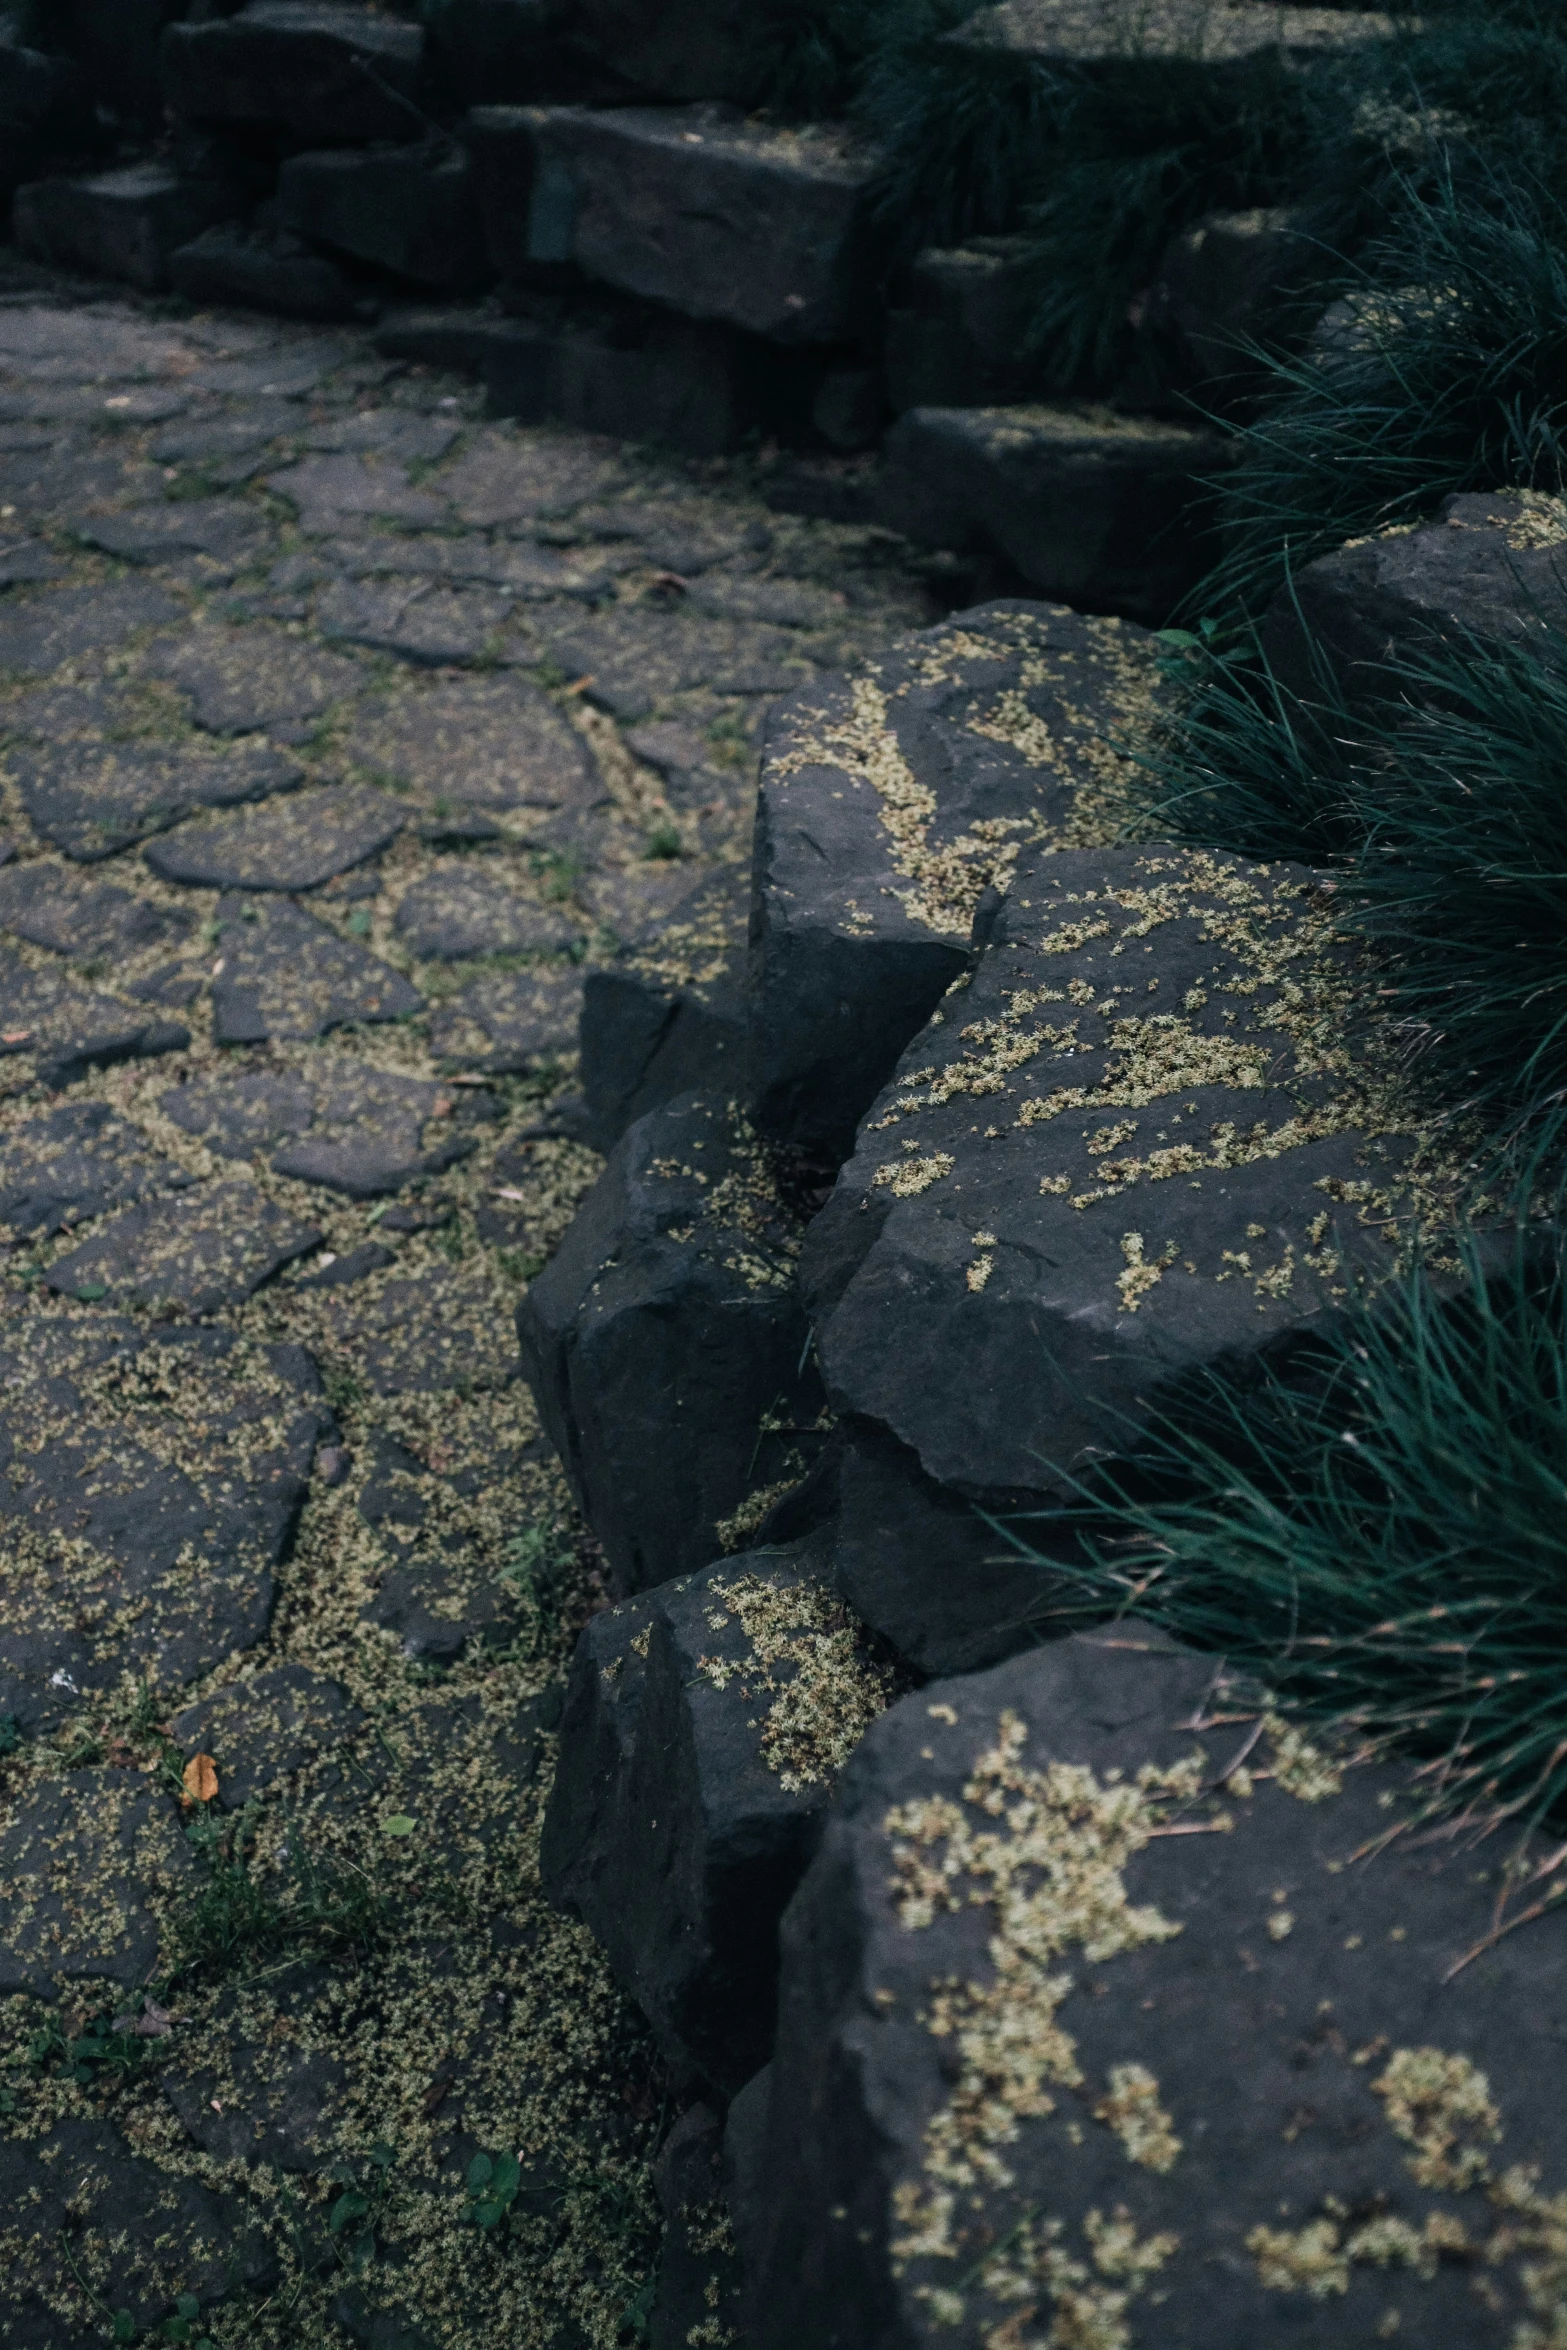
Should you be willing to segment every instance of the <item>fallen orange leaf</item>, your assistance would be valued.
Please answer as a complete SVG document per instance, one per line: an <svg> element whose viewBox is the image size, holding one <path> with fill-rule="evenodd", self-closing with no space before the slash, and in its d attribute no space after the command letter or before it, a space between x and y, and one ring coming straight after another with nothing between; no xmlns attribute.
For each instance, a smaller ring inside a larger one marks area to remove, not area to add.
<svg viewBox="0 0 1567 2350"><path fill-rule="evenodd" d="M209 1803L217 1796L219 1783L218 1774L213 1758L205 1753L194 1755L187 1763L183 1772L183 1784L188 1798L193 1802Z"/></svg>

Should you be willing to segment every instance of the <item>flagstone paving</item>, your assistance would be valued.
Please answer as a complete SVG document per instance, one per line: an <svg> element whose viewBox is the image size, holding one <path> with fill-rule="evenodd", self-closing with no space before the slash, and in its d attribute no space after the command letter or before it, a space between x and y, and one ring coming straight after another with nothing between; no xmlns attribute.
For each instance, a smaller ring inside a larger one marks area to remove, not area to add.
<svg viewBox="0 0 1567 2350"><path fill-rule="evenodd" d="M757 739L771 697L937 615L924 577L884 534L771 513L742 469L695 467L583 436L485 422L468 383L383 362L354 337L101 300L30 282L0 295L0 1217L0 2183L0 2350L62 2350L184 2323L218 2344L575 2350L643 2339L657 2226L647 2160L670 2085L585 1933L543 1905L535 1855L566 1659L604 1584L518 1375L512 1314L600 1165L572 1125L575 1026L585 971L747 851ZM475 2225L466 2176L478 2155L518 2158L504 2221Z"/></svg>

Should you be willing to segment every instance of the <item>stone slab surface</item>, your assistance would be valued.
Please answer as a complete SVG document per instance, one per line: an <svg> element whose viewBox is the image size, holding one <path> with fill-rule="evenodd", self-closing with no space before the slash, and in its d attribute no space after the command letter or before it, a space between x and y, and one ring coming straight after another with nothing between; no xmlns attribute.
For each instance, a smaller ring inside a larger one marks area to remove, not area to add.
<svg viewBox="0 0 1567 2350"><path fill-rule="evenodd" d="M165 1202L144 1203L122 1212L86 1243L53 1262L46 1277L49 1288L79 1300L178 1311L196 1318L240 1302L320 1242L319 1232L289 1216L246 1183L208 1185Z"/></svg>
<svg viewBox="0 0 1567 2350"><path fill-rule="evenodd" d="M446 1066L488 1074L521 1073L564 1058L576 1050L584 998L582 969L570 963L544 963L522 971L486 975L436 1010L430 1021L431 1049Z"/></svg>
<svg viewBox="0 0 1567 2350"><path fill-rule="evenodd" d="M220 900L216 917L218 954L212 982L213 1034L221 1043L251 1043L274 1039L309 1040L338 1025L392 1021L419 1010L424 1000L402 975L357 942L286 899L250 899L233 894Z"/></svg>
<svg viewBox="0 0 1567 2350"><path fill-rule="evenodd" d="M423 58L423 29L337 0L252 0L232 16L169 27L160 52L165 91L175 113L203 122L281 123L300 140L371 140L416 138L424 120L414 102Z"/></svg>
<svg viewBox="0 0 1567 2350"><path fill-rule="evenodd" d="M187 694L195 723L210 732L226 736L265 732L280 742L302 741L312 722L336 702L352 696L366 682L358 665L315 646L304 646L282 634L263 628L206 628L158 649L153 667Z"/></svg>
<svg viewBox="0 0 1567 2350"><path fill-rule="evenodd" d="M1564 2165L1548 1988L1561 1958L1561 1916L1493 1941L1496 1882L1457 1841L1386 1840L1418 1798L1407 1766L1340 1763L1252 1705L1240 1725L1214 1694L1216 1660L1167 1649L1133 1625L1051 1646L981 1676L929 1685L882 1717L850 1765L820 1850L785 1921L778 2057L735 2219L748 2272L750 2337L764 2350L807 2338L831 2350L862 2344L993 2343L1025 2308L1063 2339L1157 2340L1164 2350L1245 2350L1264 2342L1512 2345L1533 2325L1543 2279L1530 2251ZM1249 1771L1233 1764L1254 1729Z"/></svg>
<svg viewBox="0 0 1567 2350"><path fill-rule="evenodd" d="M341 1057L323 1058L304 1079L277 1072L255 1071L171 1089L161 1100L162 1113L222 1156L249 1159L265 1157L276 1172L355 1198L369 1199L397 1191L412 1181L443 1172L475 1148L472 1133L457 1131L453 1118L454 1096L433 1081L404 1077Z"/></svg>
<svg viewBox="0 0 1567 2350"><path fill-rule="evenodd" d="M208 888L284 892L311 889L377 855L403 829L404 812L388 795L366 786L335 786L301 792L272 805L210 815L190 822L151 843L145 852L148 865L164 880Z"/></svg>
<svg viewBox="0 0 1567 2350"><path fill-rule="evenodd" d="M265 1637L275 1602L277 1573L291 1546L323 1414L313 1372L296 1351L275 1361L225 1332L148 1332L97 1308L70 1315L36 1312L9 1319L0 1337L5 1382L0 1434L7 1472L0 1501L11 1575L6 1622L0 1629L0 1709L29 1729L50 1729L92 1697L115 1689L126 1671L166 1688L203 1676L232 1652L249 1650Z"/></svg>
<svg viewBox="0 0 1567 2350"><path fill-rule="evenodd" d="M244 805L296 787L303 779L302 770L281 752L246 745L221 755L199 746L79 742L38 749L24 743L6 754L28 816L41 836L81 863L97 862L164 831L201 809Z"/></svg>
<svg viewBox="0 0 1567 2350"><path fill-rule="evenodd" d="M37 1114L11 1130L0 1143L0 1222L14 1238L44 1238L115 1208L131 1205L151 1194L187 1187L194 1178L149 1148L146 1136L102 1101L70 1101Z"/></svg>
<svg viewBox="0 0 1567 2350"><path fill-rule="evenodd" d="M411 953L421 958L456 960L499 954L560 952L582 942L582 923L528 892L510 870L476 858L452 864L416 883L399 902L395 927Z"/></svg>
<svg viewBox="0 0 1567 2350"><path fill-rule="evenodd" d="M187 1028L158 1014L156 1009L81 987L55 971L35 968L14 951L0 950L0 984L10 1025L0 1029L0 1059L27 1059L38 1082L55 1089L72 1083L96 1069L179 1050L190 1040Z"/></svg>

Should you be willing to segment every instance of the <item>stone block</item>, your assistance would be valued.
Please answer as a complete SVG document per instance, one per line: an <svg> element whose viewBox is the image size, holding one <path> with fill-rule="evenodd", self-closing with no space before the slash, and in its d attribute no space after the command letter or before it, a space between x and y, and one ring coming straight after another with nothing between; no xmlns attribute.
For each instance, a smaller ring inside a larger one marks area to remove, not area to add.
<svg viewBox="0 0 1567 2350"><path fill-rule="evenodd" d="M794 1276L801 1227L753 1136L723 1099L687 1094L640 1118L622 1138L559 1249L517 1310L524 1371L578 1502L622 1591L642 1590L709 1563L738 1517L759 1516L771 1488L803 1473L806 1452L819 1442L820 1392Z"/></svg>
<svg viewBox="0 0 1567 2350"><path fill-rule="evenodd" d="M282 167L279 184L280 209L287 227L349 256L431 289L463 294L482 286L489 274L466 154L458 147L438 142L357 152L315 151L292 157Z"/></svg>
<svg viewBox="0 0 1567 2350"><path fill-rule="evenodd" d="M698 2343L727 2331L736 2342L741 2313L739 2264L726 2216L722 2164L725 2128L713 2108L702 2104L688 2108L674 2126L660 2151L653 2175L664 2227L648 2350L689 2350L693 2335Z"/></svg>
<svg viewBox="0 0 1567 2350"><path fill-rule="evenodd" d="M1208 481L1223 469L1228 446L1218 434L1188 425L1081 404L915 409L900 418L888 438L879 501L880 519L920 545L1001 554L1043 595L1160 625L1216 559Z"/></svg>
<svg viewBox="0 0 1567 2350"><path fill-rule="evenodd" d="M163 37L161 56L167 102L176 116L199 121L279 124L300 140L324 142L419 138L428 126L417 102L425 38L420 26L342 0L251 0L234 15L169 25Z"/></svg>
<svg viewBox="0 0 1567 2350"><path fill-rule="evenodd" d="M955 52L1000 48L1024 60L1048 66L1126 74L1139 71L1164 82L1181 65L1220 71L1274 58L1294 64L1388 38L1396 21L1386 14L1331 7L1299 7L1258 0L1216 7L1207 0L1106 0L998 0L1000 4L980 9L946 39Z"/></svg>
<svg viewBox="0 0 1567 2350"><path fill-rule="evenodd" d="M1195 850L1122 848L1024 857L968 984L949 997L863 1121L855 1153L806 1238L801 1272L830 1403L860 1458L841 1471L839 1583L849 1603L924 1671L964 1670L1038 1635L1060 1598L1047 1562L1032 1569L988 1529L954 1557L952 1501L1035 1514L1028 1532L1049 1562L1053 1513L1091 1460L1124 1452L1188 1377L1240 1369L1308 1332L1361 1282L1388 1277L1415 1222L1414 1195L1456 1180L1439 1157L1417 1162L1413 1112L1376 1114L1380 1082L1358 1048L1323 1052L1322 1037L1344 1033L1348 981L1315 874Z"/></svg>
<svg viewBox="0 0 1567 2350"><path fill-rule="evenodd" d="M185 11L186 0L48 0L48 8L35 12L44 19L51 48L73 61L90 104L105 109L123 129L155 133L162 125L164 97L159 69L159 42L166 26Z"/></svg>
<svg viewBox="0 0 1567 2350"><path fill-rule="evenodd" d="M562 30L571 54L622 77L640 91L665 100L719 99L752 106L766 95L770 71L779 52L820 23L820 9L810 0L575 0L563 17Z"/></svg>
<svg viewBox="0 0 1567 2350"><path fill-rule="evenodd" d="M0 201L42 172L55 157L73 147L90 145L94 127L85 102L83 82L74 65L68 59L43 53L6 38L6 23L0 18Z"/></svg>
<svg viewBox="0 0 1567 2350"><path fill-rule="evenodd" d="M594 301L530 318L502 320L484 342L481 361L490 414L530 423L557 422L622 440L660 444L690 457L733 453L754 433L774 429L809 396L809 384L794 358L722 325L692 321L637 300L598 296Z"/></svg>
<svg viewBox="0 0 1567 2350"><path fill-rule="evenodd" d="M575 262L591 276L699 319L721 321L786 345L845 342L864 333L869 289L866 208L876 158L835 125L790 129L736 117L718 108L537 109L535 165L529 216L529 257L534 261Z"/></svg>
<svg viewBox="0 0 1567 2350"><path fill-rule="evenodd" d="M630 1124L668 1100L688 1091L738 1092L743 1084L746 1020L743 986L750 889L746 872L728 867L703 882L672 914L627 943L612 963L589 970L583 993L580 1072L594 1146L608 1152Z"/></svg>
<svg viewBox="0 0 1567 2350"><path fill-rule="evenodd" d="M1031 241L1020 237L977 237L961 248L928 248L916 257L888 322L885 365L888 400L896 414L923 407L978 407L1026 399L1039 377L1038 358L1026 349L1038 275Z"/></svg>
<svg viewBox="0 0 1567 2350"><path fill-rule="evenodd" d="M979 606L872 659L856 680L827 679L801 689L774 712L766 739L757 809L748 990L751 1112L763 1133L834 1165L851 1150L855 1129L909 1042L968 966L974 917L987 892L1034 839L1067 845L1114 836L1125 816L1128 773L1107 745L1134 732L1150 710L1154 671L1147 638L1133 626L1018 600Z"/></svg>
<svg viewBox="0 0 1567 2350"><path fill-rule="evenodd" d="M55 266L125 281L145 292L159 292L168 286L171 254L235 209L235 193L223 183L186 182L159 164L143 162L84 177L41 180L17 189L13 210L13 235L24 252Z"/></svg>
<svg viewBox="0 0 1567 2350"><path fill-rule="evenodd" d="M1567 626L1567 502L1538 492L1463 493L1445 500L1434 522L1355 541L1303 567L1275 597L1264 616L1260 643L1275 673L1289 690L1308 700L1320 696L1324 676L1330 677L1353 708L1367 712L1404 701L1439 698L1440 688L1400 677L1398 664L1441 664L1444 646L1468 639L1518 645L1543 639Z"/></svg>
<svg viewBox="0 0 1567 2350"><path fill-rule="evenodd" d="M220 224L170 253L168 276L173 288L194 303L243 306L286 317L327 322L363 318L375 306L333 261L284 229L267 230L234 222Z"/></svg>
<svg viewBox="0 0 1567 2350"><path fill-rule="evenodd" d="M1255 377L1256 367L1245 346L1277 333L1289 303L1325 268L1325 246L1313 232L1314 216L1307 207L1275 207L1209 214L1173 240L1163 256L1144 320L1153 331L1175 337L1188 379L1202 384Z"/></svg>
<svg viewBox="0 0 1567 2350"><path fill-rule="evenodd" d="M542 1869L549 1898L583 1918L649 2021L669 2062L728 2098L767 2060L774 2032L778 1922L810 1858L842 1764L894 1694L894 1675L834 1593L811 1538L790 1548L744 1554L595 1621L578 1647L563 1716L559 1767L545 1822Z"/></svg>
<svg viewBox="0 0 1567 2350"><path fill-rule="evenodd" d="M1563 1960L1567 1915L1497 1938L1499 1881L1462 1839L1397 1834L1417 1817L1423 1786L1409 1766L1332 1752L1215 1682L1221 1667L1128 1625L1038 1650L982 1676L928 1685L883 1716L848 1767L818 1853L785 1919L777 2054L762 2086L738 2101L729 2178L755 2350L911 2350L936 2338L968 2350L1009 2340L1158 2344L1158 2350L1337 2350L1354 2341L1505 2350L1555 2318L1561 2277L1538 2263L1567 2167L1550 1994Z"/></svg>

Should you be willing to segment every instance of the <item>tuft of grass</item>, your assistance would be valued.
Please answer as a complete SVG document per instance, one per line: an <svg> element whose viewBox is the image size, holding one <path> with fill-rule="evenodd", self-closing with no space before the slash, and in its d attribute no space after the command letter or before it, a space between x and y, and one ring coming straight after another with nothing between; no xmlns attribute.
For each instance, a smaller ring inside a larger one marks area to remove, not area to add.
<svg viewBox="0 0 1567 2350"><path fill-rule="evenodd" d="M1217 650L1217 633L1166 632L1167 668L1185 672L1186 685L1152 743L1131 748L1147 777L1142 828L1263 859L1294 859L1335 870L1340 929L1372 950L1379 1017L1393 1028L1413 1073L1440 1113L1479 1123L1499 1147L1554 1165L1567 1141L1567 633L1543 620L1522 644L1459 637L1389 669L1389 699L1378 711L1351 713L1320 654L1310 698L1296 698L1273 677L1250 630Z"/></svg>
<svg viewBox="0 0 1567 2350"><path fill-rule="evenodd" d="M1200 593L1202 610L1261 609L1290 572L1346 540L1424 518L1452 493L1515 486L1557 491L1567 477L1567 199L1540 177L1487 164L1458 173L1448 162L1430 193L1404 183L1397 223L1369 248L1345 289L1341 329L1329 343L1299 356L1255 354L1268 369L1274 396L1235 436L1235 463L1219 482L1228 552Z"/></svg>
<svg viewBox="0 0 1567 2350"><path fill-rule="evenodd" d="M362 1955L384 1939L392 1924L392 1904L360 1870L320 1866L306 1851L296 1834L289 1838L294 1880L290 1899L254 1874L248 1848L256 1817L250 1806L230 1822L203 1811L187 1826L187 1836L207 1866L206 1879L187 1900L176 1927L175 1974L227 1972L241 1962L304 1944Z"/></svg>
<svg viewBox="0 0 1567 2350"><path fill-rule="evenodd" d="M1429 700L1383 737L1387 755L1360 765L1354 793L1363 844L1347 884L1346 926L1372 943L1380 963L1384 1009L1403 1032L1414 1066L1442 1102L1543 1163L1558 1159L1567 1125L1567 635L1552 627L1525 645L1462 643L1405 676Z"/></svg>
<svg viewBox="0 0 1567 2350"><path fill-rule="evenodd" d="M1150 739L1120 746L1145 775L1139 830L1253 857L1329 865L1352 853L1361 838L1353 808L1354 728L1330 667L1319 657L1310 701L1287 692L1266 663L1253 628L1243 628L1227 639L1217 623L1206 619L1196 631L1164 630L1161 667L1176 691Z"/></svg>
<svg viewBox="0 0 1567 2350"><path fill-rule="evenodd" d="M1089 1560L1080 1572L1084 1614L1126 1613L1155 1623L1276 1693L1281 1703L1422 1752L1431 1807L1481 1822L1510 1817L1532 1823L1567 1806L1567 1242L1532 1248L1521 1232L1510 1264L1492 1276L1475 1237L1462 1240L1463 1292L1419 1267L1401 1288L1345 1313L1284 1364L1265 1365L1248 1385L1211 1373L1156 1422L1131 1459L1099 1471L1074 1512Z"/></svg>

